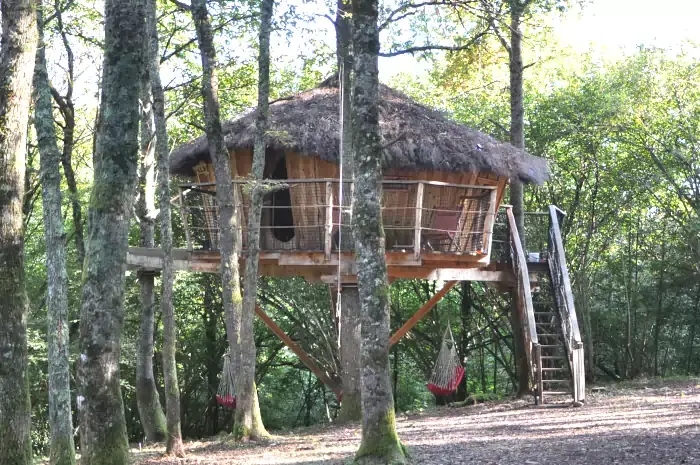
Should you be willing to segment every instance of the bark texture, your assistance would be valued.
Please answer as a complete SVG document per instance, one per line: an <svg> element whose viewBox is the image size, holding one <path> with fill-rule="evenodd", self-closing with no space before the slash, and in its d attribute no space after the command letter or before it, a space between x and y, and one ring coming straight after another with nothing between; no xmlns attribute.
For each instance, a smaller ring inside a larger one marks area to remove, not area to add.
<svg viewBox="0 0 700 465"><path fill-rule="evenodd" d="M265 164L266 146L266 136L269 112L270 34L274 4L274 0L261 0L260 6L259 54L258 61L258 98L253 159L251 171L252 180L247 241L247 255L239 344L241 350L240 373L237 392L237 404L235 416L234 437L238 440L256 439L268 435L260 418L259 410L254 393L256 389L255 383L256 353L253 324L257 299L258 266L260 250L260 228L264 189L261 183Z"/></svg>
<svg viewBox="0 0 700 465"><path fill-rule="evenodd" d="M342 422L361 420L362 414L360 387L360 353L361 349L360 318L360 302L357 287L343 287L341 291L340 320L340 353L342 373L343 395L338 420ZM353 62L352 57L352 14L349 0L338 0L336 18L336 37L339 78L342 90L342 108L340 117L342 121L342 167L344 180L351 180L353 176L354 162L352 114L352 83L351 79ZM352 205L351 185L344 183L343 208L342 223L348 225L352 224L352 215L348 212ZM351 241L353 237L343 237L343 243Z"/></svg>
<svg viewBox="0 0 700 465"><path fill-rule="evenodd" d="M344 422L357 421L362 418L361 389L361 320L360 301L357 287L344 286L341 291L340 355L343 395L337 421Z"/></svg>
<svg viewBox="0 0 700 465"><path fill-rule="evenodd" d="M522 38L522 16L524 12L524 8L521 2L511 2L511 13L509 56L511 123L510 130L511 143L516 147L525 149L524 121L524 116ZM523 397L530 392L529 385L528 364L525 352L522 321L522 315L517 315L518 311L514 304L513 311L514 315L511 319L514 338L514 344L518 382L517 397ZM526 250L526 241L524 221L524 196L523 183L516 179L511 179L510 188L510 201L513 206L513 212L520 239L524 250Z"/></svg>
<svg viewBox="0 0 700 465"><path fill-rule="evenodd" d="M355 153L353 213L359 293L361 305L361 323L362 345L361 349L362 371L361 391L363 412L361 445L356 455L356 463L404 463L406 454L397 435L389 365L389 292L381 211L382 185L382 148L379 134L378 111L379 96L378 67L379 38L377 25L378 9L377 0L352 0L354 69L354 88L352 109L353 137Z"/></svg>
<svg viewBox="0 0 700 465"><path fill-rule="evenodd" d="M0 38L0 271L0 377L0 464L17 465L27 465L31 463L30 412L27 341L27 323L28 309L25 288L23 245L23 207L27 127L31 97L31 88L37 43L37 33L35 3L30 0L3 0L0 4L0 14L2 25L2 34Z"/></svg>
<svg viewBox="0 0 700 465"><path fill-rule="evenodd" d="M163 442L166 437L166 420L161 405L156 385L153 366L154 348L155 287L155 275L151 272L140 272L138 278L141 302L141 313L136 372L136 390L137 404L141 423L147 442ZM155 248L155 222L156 218L155 193L156 184L155 135L153 104L151 93L150 74L148 66L144 66L140 83L141 115L140 137L141 141L141 158L139 178L139 195L136 207L140 228L140 247Z"/></svg>
<svg viewBox="0 0 700 465"><path fill-rule="evenodd" d="M155 127L155 150L157 161L158 183L158 193L160 212L160 222L161 244L164 254L162 278L161 309L163 316L163 365L165 385L167 429L166 454L184 458L185 454L182 440L180 410L180 394L176 363L177 323L172 301L173 297L174 271L172 252L173 246L170 203L169 148L165 112L165 97L160 75L160 59L157 26L157 0L146 0L146 13L148 46L147 57L153 101L153 112Z"/></svg>
<svg viewBox="0 0 700 465"><path fill-rule="evenodd" d="M80 325L80 371L81 389L80 406L83 412L83 436L87 449L83 450L81 460L84 465L122 465L128 463L128 446L119 375L120 339L124 314L124 292L129 223L137 180L139 112L139 83L142 70L145 41L145 17L143 0L105 0L105 51L102 81L101 114L94 157L94 181L88 214L88 233Z"/></svg>
<svg viewBox="0 0 700 465"><path fill-rule="evenodd" d="M47 321L49 405L49 423L51 435L50 450L50 465L72 465L76 464L72 419L70 384L69 349L69 322L68 313L66 257L64 242L64 227L61 209L62 203L60 167L61 155L57 141L50 84L48 76L43 38L43 20L42 9L38 8L37 13L40 42L37 52L34 79L34 104L35 116L34 120L40 157L40 166L42 186L42 202L46 251L47 277Z"/></svg>
<svg viewBox="0 0 700 465"><path fill-rule="evenodd" d="M510 96L511 121L510 132L511 144L518 148L525 149L524 119L523 74L524 74L522 52L522 16L524 12L524 7L518 0L511 3L511 22L510 26L511 38L509 52ZM513 212L524 251L526 241L524 223L524 194L522 182L517 179L511 179L510 190L510 201L513 206Z"/></svg>
<svg viewBox="0 0 700 465"><path fill-rule="evenodd" d="M238 338L241 323L242 303L239 263L240 231L240 218L236 211L228 152L225 145L222 131L218 93L218 87L216 53L214 46L212 29L205 0L193 0L190 9L196 29L203 69L202 84L202 92L204 100L204 111L205 127L210 155L213 161L216 184L216 196L218 205L220 234L219 241L223 293L222 300L225 316L227 336L232 356L231 360L234 365L234 372L240 372L241 351Z"/></svg>

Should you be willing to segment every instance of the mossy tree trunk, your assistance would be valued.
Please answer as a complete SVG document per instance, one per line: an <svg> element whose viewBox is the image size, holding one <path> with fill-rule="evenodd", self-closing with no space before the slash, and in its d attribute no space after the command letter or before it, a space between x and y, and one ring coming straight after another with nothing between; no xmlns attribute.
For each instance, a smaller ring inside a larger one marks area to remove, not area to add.
<svg viewBox="0 0 700 465"><path fill-rule="evenodd" d="M146 0L147 48L147 68L149 72L153 104L153 112L155 127L155 150L157 162L158 194L160 214L160 231L161 247L164 253L161 296L161 309L163 317L163 347L162 354L165 385L167 432L166 453L178 457L185 457L181 433L180 396L176 359L177 323L173 305L174 270L172 254L173 245L170 201L171 195L169 169L169 157L170 151L168 139L165 112L165 96L160 76L160 60L157 25L157 0Z"/></svg>
<svg viewBox="0 0 700 465"><path fill-rule="evenodd" d="M353 214L359 293L361 305L361 342L362 380L361 389L363 413L362 428L362 443L356 455L356 461L360 463L404 463L405 453L396 430L394 406L390 378L389 355L389 289L385 253L385 243L381 211L382 187L382 150L379 132L379 93L378 70L379 37L377 24L378 10L378 0L352 0L354 80L352 111L355 156Z"/></svg>
<svg viewBox="0 0 700 465"><path fill-rule="evenodd" d="M27 127L31 97L31 88L37 43L36 4L31 0L3 0L0 4L0 14L2 25L2 34L0 40L0 271L0 352L2 359L0 366L0 464L25 465L31 464L30 411L27 341L27 327L28 307L25 289L23 246L23 222L22 207L24 190Z"/></svg>
<svg viewBox="0 0 700 465"><path fill-rule="evenodd" d="M258 98L253 159L251 171L252 183L250 195L250 203L247 234L247 254L242 313L239 340L241 351L240 375L238 381L237 404L235 416L234 435L237 440L248 440L267 436L260 414L257 401L255 379L256 352L253 326L257 296L258 266L260 250L260 228L264 191L264 187L261 183L265 164L266 146L266 136L269 112L270 44L270 34L274 5L274 0L261 0L260 6L259 54L258 61Z"/></svg>
<svg viewBox="0 0 700 465"><path fill-rule="evenodd" d="M157 391L153 368L154 346L155 288L155 275L151 272L140 272L138 278L141 302L141 314L136 367L136 390L137 404L141 423L147 441L162 442L166 437L166 421ZM153 101L151 94L150 74L148 66L144 66L140 82L141 112L140 140L141 146L141 158L139 178L139 193L136 209L140 227L140 247L155 248L155 223L157 214L155 202L156 176L155 143L155 133L153 107Z"/></svg>
<svg viewBox="0 0 700 465"><path fill-rule="evenodd" d="M342 422L359 420L362 414L360 390L360 305L357 287L343 287L341 291L340 319L340 353L342 372L343 396L338 419ZM342 95L342 167L344 180L352 179L354 167L352 116L351 82L352 66L351 6L349 0L338 0L335 24L337 51L339 84L343 90ZM348 213L352 203L352 196L349 188L350 184L344 184L342 224L350 225L353 217ZM352 237L342 237L343 243L351 241Z"/></svg>
<svg viewBox="0 0 700 465"><path fill-rule="evenodd" d="M242 309L242 300L239 265L240 219L234 197L228 151L225 145L221 123L219 99L218 95L217 58L213 40L213 33L208 13L206 0L193 0L190 9L195 25L203 69L202 84L202 93L204 100L204 119L209 151L213 161L216 184L216 195L219 217L219 248L221 259L221 269L223 294L222 299L225 316L227 336L235 372L239 372L241 357L239 338Z"/></svg>
<svg viewBox="0 0 700 465"><path fill-rule="evenodd" d="M362 419L361 388L361 344L360 301L357 287L344 286L341 291L340 351L341 373L343 392L340 410L338 416L338 421L343 422L356 421Z"/></svg>
<svg viewBox="0 0 700 465"><path fill-rule="evenodd" d="M128 446L119 371L121 333L124 314L124 293L129 224L134 201L134 192L137 184L139 109L139 79L142 72L145 42L145 16L143 0L105 0L105 30L101 106L94 161L94 181L88 213L88 236L81 311L79 368L81 385L80 407L83 412L83 431L85 448L81 458L83 465L122 465L128 463Z"/></svg>
<svg viewBox="0 0 700 465"><path fill-rule="evenodd" d="M34 78L34 108L35 112L34 125L36 130L40 160L42 188L42 203L46 249L47 277L47 317L48 323L47 340L48 344L49 424L51 433L50 454L50 464L55 465L72 465L76 464L72 419L70 384L69 350L69 327L67 289L68 281L67 277L63 219L61 209L62 204L60 168L61 156L57 141L50 84L46 67L45 45L43 41L43 16L42 8L37 8L37 24L39 32L40 44L37 51Z"/></svg>

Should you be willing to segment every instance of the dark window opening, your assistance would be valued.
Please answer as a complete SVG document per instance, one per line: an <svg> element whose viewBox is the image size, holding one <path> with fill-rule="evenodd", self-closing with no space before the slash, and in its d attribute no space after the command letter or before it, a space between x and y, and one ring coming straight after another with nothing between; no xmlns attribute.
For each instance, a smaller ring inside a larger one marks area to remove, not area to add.
<svg viewBox="0 0 700 465"><path fill-rule="evenodd" d="M291 197L290 190L287 188L267 194L264 200L264 205L270 207L270 224L273 235L278 241L287 242L294 238L295 234ZM286 159L284 155L276 156L276 165L269 175L269 179L287 180L288 176L286 164Z"/></svg>

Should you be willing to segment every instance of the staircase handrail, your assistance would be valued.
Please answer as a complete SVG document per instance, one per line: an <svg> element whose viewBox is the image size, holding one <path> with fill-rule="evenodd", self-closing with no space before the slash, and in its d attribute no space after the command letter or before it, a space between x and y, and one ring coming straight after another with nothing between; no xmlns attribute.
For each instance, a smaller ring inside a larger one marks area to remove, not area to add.
<svg viewBox="0 0 700 465"><path fill-rule="evenodd" d="M582 343L577 317L575 310L573 295L568 269L566 266L565 251L561 234L559 219L559 214L564 215L566 214L554 205L550 205L550 228L549 259L550 269L556 292L556 298L561 300L558 307L566 313L562 317L569 321L564 325L569 334L565 334L569 348L573 349Z"/></svg>
<svg viewBox="0 0 700 465"><path fill-rule="evenodd" d="M524 327L525 344L525 349L528 360L528 365L530 369L530 377L534 385L538 387L538 372L537 368L538 364L536 347L539 343L536 331L535 319L530 286L529 275L524 252L511 206L506 206L510 234L511 256L511 261L516 280L516 291L517 305L524 313L522 323Z"/></svg>
<svg viewBox="0 0 700 465"><path fill-rule="evenodd" d="M560 316L565 344L569 357L569 361L572 373L574 386L574 402L582 402L585 398L585 373L583 355L583 344L580 333L568 269L566 265L565 251L561 234L559 215L566 216L565 212L553 205L549 205L550 219L548 254L548 260L557 310Z"/></svg>

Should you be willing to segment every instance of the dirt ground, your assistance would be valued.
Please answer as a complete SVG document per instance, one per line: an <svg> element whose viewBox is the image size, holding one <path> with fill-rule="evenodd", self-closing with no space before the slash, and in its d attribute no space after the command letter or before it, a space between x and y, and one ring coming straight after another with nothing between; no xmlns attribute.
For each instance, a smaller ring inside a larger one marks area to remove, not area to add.
<svg viewBox="0 0 700 465"><path fill-rule="evenodd" d="M700 380L672 382L639 382L621 387L607 386L604 392L588 393L585 407L575 408L566 405L536 407L525 401L512 400L461 408L443 408L416 415L403 415L397 418L400 437L409 448L413 463L424 465L470 464L489 465L627 464L641 465L686 464L700 465ZM221 437L207 441L186 443L188 458L175 460L162 457L162 449L134 450L135 465L199 464L203 465L342 464L347 463L359 445L359 424L348 427L329 427L297 430L274 436L267 444L236 445Z"/></svg>

